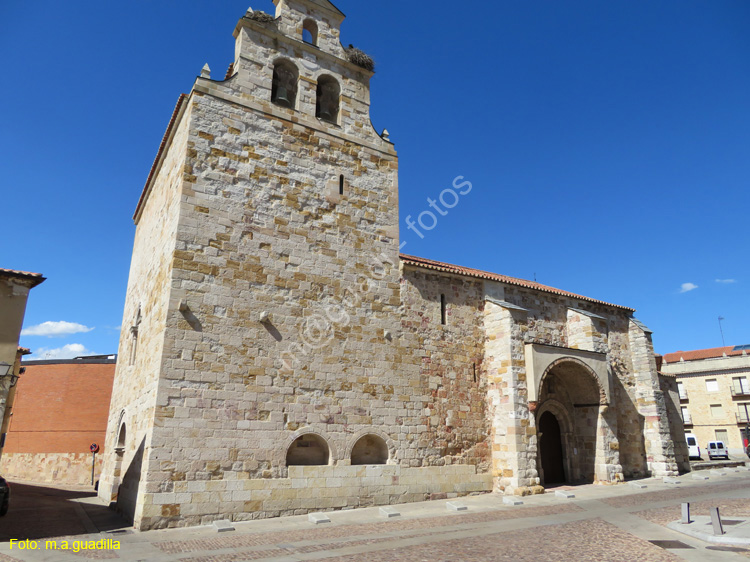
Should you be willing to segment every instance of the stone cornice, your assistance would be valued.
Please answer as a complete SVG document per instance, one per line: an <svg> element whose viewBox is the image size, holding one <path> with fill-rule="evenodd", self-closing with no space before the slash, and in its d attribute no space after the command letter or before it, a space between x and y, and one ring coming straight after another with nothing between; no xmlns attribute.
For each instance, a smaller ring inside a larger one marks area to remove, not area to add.
<svg viewBox="0 0 750 562"><path fill-rule="evenodd" d="M392 144L383 140L389 150L380 147L369 141L348 134L338 127L321 125L318 119L313 119L299 112L294 112L293 117L280 111L276 111L274 106L270 103L266 104L261 104L248 99L240 98L217 87L217 83L208 79L197 78L193 91L219 99L263 114L270 117L312 129L319 133L333 137L343 141L359 145L370 149L392 158L398 157Z"/></svg>

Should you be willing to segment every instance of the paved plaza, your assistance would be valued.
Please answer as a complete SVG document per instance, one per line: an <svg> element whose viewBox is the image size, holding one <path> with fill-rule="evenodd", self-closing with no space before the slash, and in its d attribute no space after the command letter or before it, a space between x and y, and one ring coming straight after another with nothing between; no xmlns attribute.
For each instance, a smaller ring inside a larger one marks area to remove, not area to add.
<svg viewBox="0 0 750 562"><path fill-rule="evenodd" d="M666 528L667 524L680 518L680 503L690 501L694 515L708 515L710 507L719 507L723 517L750 517L750 471L743 469L722 474L702 473L709 480L698 480L691 474L681 476L678 483L666 483L660 479L641 480L639 488L629 484L605 486L591 485L559 488L542 495L522 498L523 505L505 505L502 497L493 494L394 506L399 516L386 518L378 507L326 513L331 522L314 524L305 516L301 516L233 524L236 530L221 533L212 527L133 532L89 492L16 484L13 510L0 521L0 562L99 559L159 562L232 562L236 561L293 562L322 559L331 562L419 562L562 561L679 561L745 560L750 557L750 547L726 546L710 544ZM106 541L98 545L112 547L116 539L121 547L73 552L71 547L84 541ZM11 549L10 538L34 538L38 548L21 550L16 542ZM57 551L46 540L56 536ZM63 539L68 541L69 550L62 550Z"/></svg>

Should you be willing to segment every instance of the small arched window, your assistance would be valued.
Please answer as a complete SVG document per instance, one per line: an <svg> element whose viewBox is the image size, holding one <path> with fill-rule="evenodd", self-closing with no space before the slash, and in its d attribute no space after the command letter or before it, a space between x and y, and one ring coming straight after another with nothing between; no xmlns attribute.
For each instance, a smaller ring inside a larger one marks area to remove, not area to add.
<svg viewBox="0 0 750 562"><path fill-rule="evenodd" d="M283 107L294 109L296 105L298 78L298 69L294 64L286 60L281 60L275 64L273 73L272 92L272 102Z"/></svg>
<svg viewBox="0 0 750 562"><path fill-rule="evenodd" d="M380 437L376 435L368 434L359 439L354 446L351 453L351 465L375 465L386 464L389 456L389 452L386 442Z"/></svg>
<svg viewBox="0 0 750 562"><path fill-rule="evenodd" d="M323 438L313 433L300 436L292 443L287 452L286 461L287 466L305 466L328 465L330 456L328 444Z"/></svg>
<svg viewBox="0 0 750 562"><path fill-rule="evenodd" d="M318 79L317 91L316 116L320 119L334 124L338 123L339 106L340 98L340 87L338 81L334 78L330 76L323 76Z"/></svg>
<svg viewBox="0 0 750 562"><path fill-rule="evenodd" d="M303 41L314 46L318 46L318 27L315 21L310 19L306 19L303 23Z"/></svg>

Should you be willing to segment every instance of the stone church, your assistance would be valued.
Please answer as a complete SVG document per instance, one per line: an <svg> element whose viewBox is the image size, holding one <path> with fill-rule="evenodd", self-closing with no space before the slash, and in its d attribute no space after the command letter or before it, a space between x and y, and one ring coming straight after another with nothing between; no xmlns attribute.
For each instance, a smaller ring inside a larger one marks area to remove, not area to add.
<svg viewBox="0 0 750 562"><path fill-rule="evenodd" d="M674 475L685 468L686 458L674 383L658 375L649 330L634 318L632 309L506 276L399 254L398 157L389 137L374 130L369 115L372 61L359 50L342 48L339 37L343 14L328 0L276 0L275 16L250 10L237 22L235 58L224 80L212 78L206 67L188 94L180 97L135 212L136 230L99 493L144 529L204 524L219 519L242 520L491 492L521 495L539 493L552 483L619 482L628 477Z"/></svg>

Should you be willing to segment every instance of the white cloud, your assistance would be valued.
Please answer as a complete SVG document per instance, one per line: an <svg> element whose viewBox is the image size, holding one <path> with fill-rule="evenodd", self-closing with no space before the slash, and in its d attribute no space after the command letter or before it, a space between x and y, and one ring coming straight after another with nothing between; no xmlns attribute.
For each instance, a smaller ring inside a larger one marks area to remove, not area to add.
<svg viewBox="0 0 750 562"><path fill-rule="evenodd" d="M25 361L38 360L72 359L79 356L98 355L94 352L86 349L83 344L74 343L65 345L63 347L51 349L49 348L41 348L34 350L34 354L24 358Z"/></svg>
<svg viewBox="0 0 750 562"><path fill-rule="evenodd" d="M734 279L716 279L715 281L716 283L725 284L732 284L738 282Z"/></svg>
<svg viewBox="0 0 750 562"><path fill-rule="evenodd" d="M688 282L689 283L684 283L682 284L679 292L681 293L685 293L694 290L698 288L698 285Z"/></svg>
<svg viewBox="0 0 750 562"><path fill-rule="evenodd" d="M94 329L81 324L62 321L54 322L48 321L41 324L24 329L21 333L22 336L36 336L57 337L80 333L90 332Z"/></svg>

